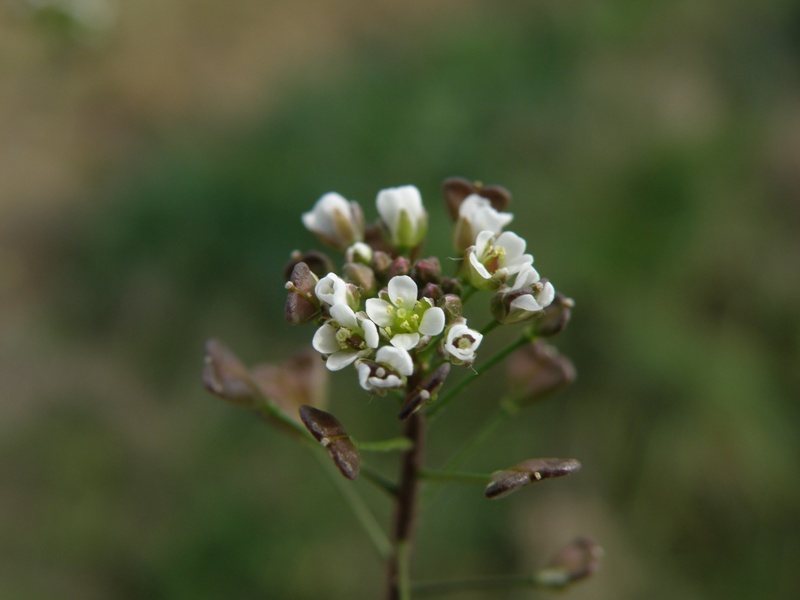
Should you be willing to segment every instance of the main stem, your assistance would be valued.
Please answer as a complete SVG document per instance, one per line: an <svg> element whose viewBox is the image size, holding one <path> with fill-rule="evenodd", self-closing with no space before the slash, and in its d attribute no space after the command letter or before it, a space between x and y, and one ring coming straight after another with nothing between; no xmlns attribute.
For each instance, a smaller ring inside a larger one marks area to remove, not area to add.
<svg viewBox="0 0 800 600"><path fill-rule="evenodd" d="M424 448L425 423L423 411L418 411L406 420L404 426L404 436L412 441L412 447L404 452L401 459L400 474L393 526L393 551L387 564L387 600L410 600L411 590L409 568L419 491L419 479L418 474L422 467Z"/></svg>

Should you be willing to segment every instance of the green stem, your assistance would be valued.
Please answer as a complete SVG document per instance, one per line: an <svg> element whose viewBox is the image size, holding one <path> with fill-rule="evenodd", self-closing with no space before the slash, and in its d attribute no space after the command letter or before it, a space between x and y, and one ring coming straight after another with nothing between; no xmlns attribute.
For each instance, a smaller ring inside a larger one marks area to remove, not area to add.
<svg viewBox="0 0 800 600"><path fill-rule="evenodd" d="M384 475L362 461L360 471L365 480L368 481L395 499L398 494L398 487L396 483Z"/></svg>
<svg viewBox="0 0 800 600"><path fill-rule="evenodd" d="M372 542L381 558L386 558L391 555L392 545L377 521L361 497L348 481L344 480L327 456L315 449L312 453L322 466L323 470L337 489L353 512L356 518Z"/></svg>
<svg viewBox="0 0 800 600"><path fill-rule="evenodd" d="M462 390L483 374L499 363L514 351L530 342L530 338L526 336L522 336L505 348L480 365L480 371L476 371L465 377L457 384L443 397L431 406L428 412L429 422L432 422L441 411L460 394Z"/></svg>
<svg viewBox="0 0 800 600"><path fill-rule="evenodd" d="M413 444L411 440L405 437L402 436L383 440L368 442L364 442L353 440L360 451L373 452L382 452L405 451L411 448Z"/></svg>
<svg viewBox="0 0 800 600"><path fill-rule="evenodd" d="M533 575L507 575L459 580L442 580L418 581L413 584L413 590L418 596L431 595L437 595L468 591L496 591L500 589L505 589L519 587L537 587L537 581Z"/></svg>
<svg viewBox="0 0 800 600"><path fill-rule="evenodd" d="M440 482L447 482L485 485L490 479L490 474L437 470L421 470L418 475L421 479Z"/></svg>

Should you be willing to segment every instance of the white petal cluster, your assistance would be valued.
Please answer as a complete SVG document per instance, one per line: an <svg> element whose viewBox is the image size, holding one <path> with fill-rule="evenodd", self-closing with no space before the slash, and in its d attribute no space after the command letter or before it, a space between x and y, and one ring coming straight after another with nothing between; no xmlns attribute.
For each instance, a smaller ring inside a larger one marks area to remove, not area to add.
<svg viewBox="0 0 800 600"><path fill-rule="evenodd" d="M399 389L405 385L407 377L413 373L414 366L410 355L406 350L392 346L383 346L378 351L374 360L361 360L356 364L360 386L367 391L381 394L390 389Z"/></svg>
<svg viewBox="0 0 800 600"><path fill-rule="evenodd" d="M414 186L409 185L381 190L377 196L376 202L378 212L389 234L390 241L396 248L409 249L417 246L424 237L427 231L427 213L424 208L419 190Z"/></svg>
<svg viewBox="0 0 800 600"><path fill-rule="evenodd" d="M493 208L489 200L473 193L465 199L459 207L459 214L454 233L454 246L460 253L475 243L478 233L482 231L488 231L498 235L513 219L513 214L500 212Z"/></svg>
<svg viewBox="0 0 800 600"><path fill-rule="evenodd" d="M358 204L354 202L350 202L337 193L332 192L324 195L318 200L312 210L303 214L302 219L304 225L327 245L343 251L354 243L363 240L364 232L363 214Z"/></svg>
<svg viewBox="0 0 800 600"><path fill-rule="evenodd" d="M471 365L475 358L475 353L479 346L483 338L482 334L468 327L465 320L461 319L448 328L442 346L443 352L453 364L461 365L459 364Z"/></svg>
<svg viewBox="0 0 800 600"><path fill-rule="evenodd" d="M517 273L527 265L531 265L533 261L532 254L525 254L526 244L524 239L511 232L504 232L497 236L491 231L486 230L479 233L474 246L470 247L466 253L467 267L472 285L479 289L490 289L497 288L507 280L509 276Z"/></svg>
<svg viewBox="0 0 800 600"><path fill-rule="evenodd" d="M527 318L527 313L535 313L540 311L552 303L555 297L555 291L553 285L548 281L541 283L538 272L530 265L526 265L517 275L512 290L519 290L530 288L531 293L522 295L514 299L510 304L510 315L523 316Z"/></svg>
<svg viewBox="0 0 800 600"><path fill-rule="evenodd" d="M366 310L368 317L377 324L393 346L407 350L415 348L419 343L422 336L435 336L443 331L445 323L445 313L441 308L435 307L432 299L428 298L417 299L418 289L416 282L409 276L395 276L388 283L388 301L380 298L371 298L366 301Z"/></svg>
<svg viewBox="0 0 800 600"><path fill-rule="evenodd" d="M337 371L353 363L359 358L366 356L379 346L379 336L376 325L363 313L355 313L347 304L339 303L331 306L330 313L331 319L325 322L316 332L312 340L312 346L320 353L328 356L326 363L327 368L332 371Z"/></svg>

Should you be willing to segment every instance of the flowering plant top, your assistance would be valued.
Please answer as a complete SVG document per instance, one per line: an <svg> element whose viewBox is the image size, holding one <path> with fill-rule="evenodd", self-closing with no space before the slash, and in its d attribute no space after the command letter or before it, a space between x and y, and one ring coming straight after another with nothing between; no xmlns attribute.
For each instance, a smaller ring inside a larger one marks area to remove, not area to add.
<svg viewBox="0 0 800 600"><path fill-rule="evenodd" d="M403 389L413 374L420 378L430 366L433 358L456 365L472 366L484 335L470 326L462 314L462 305L478 289L496 293L492 304L493 324L533 321L553 302L556 293L551 283L538 277L524 239L513 232L503 230L514 217L503 209L508 202L491 202L499 196L511 200L503 188L491 188L484 198L481 185L472 185L470 192L456 199L452 184L444 193L454 221L453 246L463 257L452 277L443 276L438 258L419 258L428 228L428 217L419 190L411 185L380 190L375 201L379 220L366 228L361 205L334 192L324 194L301 220L325 244L345 253L341 275L333 272L326 261L308 261L302 254L293 263L287 289L290 293L286 309L287 320L294 324L317 322L318 328L311 344L325 359L328 370L337 371L354 364L363 389L382 395L389 389ZM460 179L456 185L471 185Z"/></svg>

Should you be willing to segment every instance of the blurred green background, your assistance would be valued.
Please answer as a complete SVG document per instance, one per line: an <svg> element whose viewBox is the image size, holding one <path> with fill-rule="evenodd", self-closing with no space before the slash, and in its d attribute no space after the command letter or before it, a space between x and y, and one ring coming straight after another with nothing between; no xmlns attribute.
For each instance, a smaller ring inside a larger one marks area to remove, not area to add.
<svg viewBox="0 0 800 600"><path fill-rule="evenodd" d="M291 250L319 247L299 218L323 192L334 190L361 202L371 220L378 189L412 182L422 190L434 232L448 228L438 186L450 174L505 185L514 193L514 230L526 238L540 272L578 303L570 329L554 341L578 366L578 382L562 394L521 414L467 468L492 470L532 456L575 456L585 464L582 473L491 503L472 487L449 488L423 517L414 570L421 578L531 571L579 532L593 536L607 551L602 571L560 596L572 599L800 598L800 484L796 476L800 451L800 4L788 1L437 2L145 0L133 3L17 0L0 7L0 366L0 598L377 598L383 571L367 540L309 453L247 413L212 399L200 386L204 339L218 335L247 362L277 361L310 341L313 330L284 324L282 268ZM395 434L394 407L360 393L348 371L331 377L331 409L360 440ZM498 378L478 385L430 432L434 465L493 412ZM390 519L384 499L361 481L355 483L384 523ZM427 250L447 257L450 236L443 233ZM491 598L539 598L534 592L496 593ZM391 473L391 456L372 460ZM501 343L487 340L484 357Z"/></svg>

